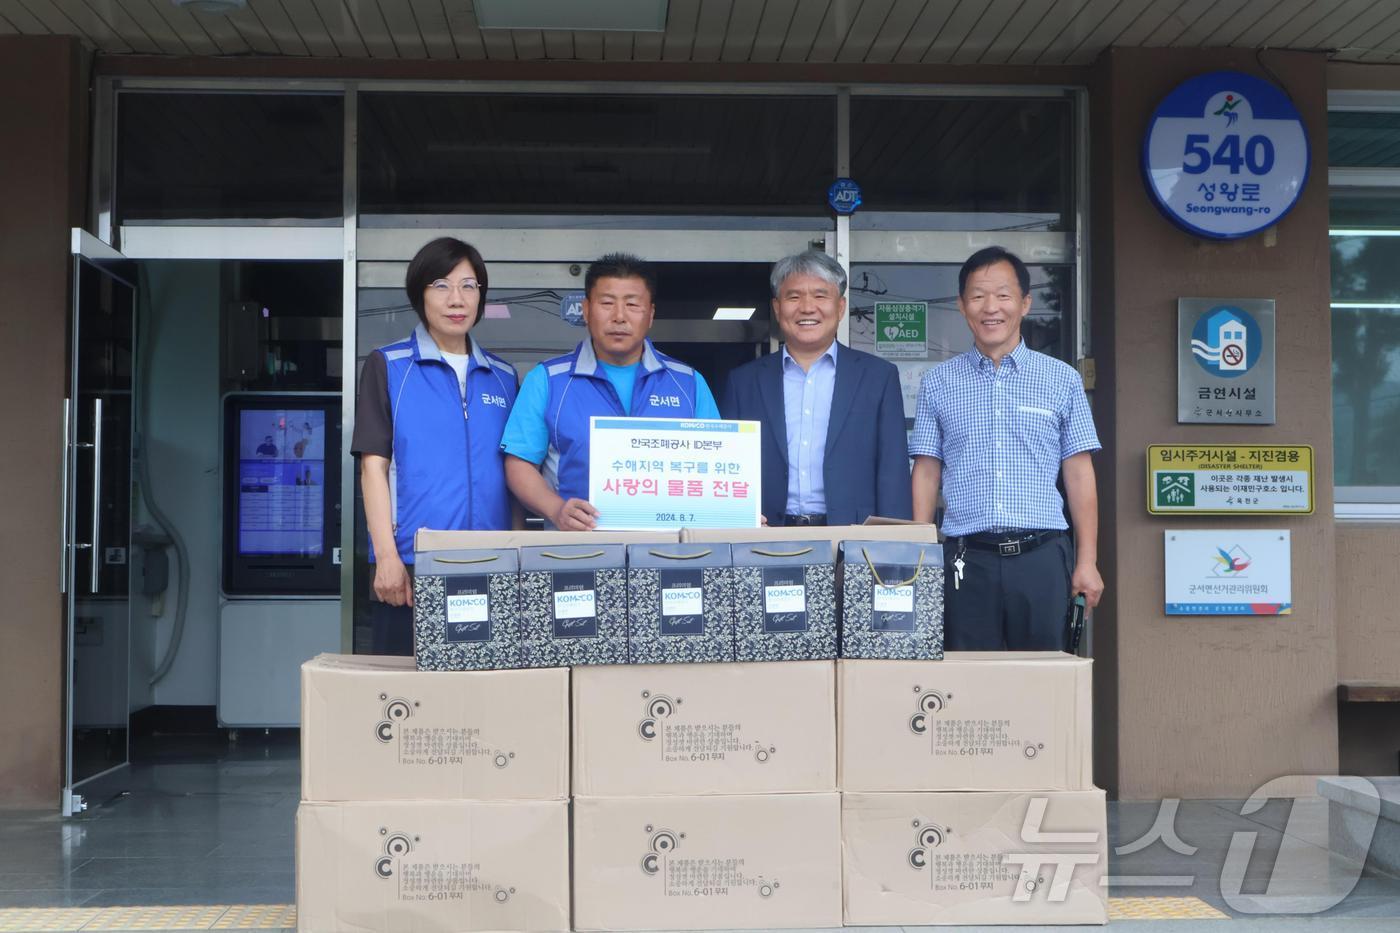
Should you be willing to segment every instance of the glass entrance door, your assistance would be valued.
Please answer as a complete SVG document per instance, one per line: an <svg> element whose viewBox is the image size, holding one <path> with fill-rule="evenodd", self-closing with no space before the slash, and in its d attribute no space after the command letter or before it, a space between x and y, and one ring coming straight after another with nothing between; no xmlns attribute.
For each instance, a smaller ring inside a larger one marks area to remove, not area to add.
<svg viewBox="0 0 1400 933"><path fill-rule="evenodd" d="M131 489L135 284L132 263L82 230L73 230L73 263L70 382L64 408L65 421L63 582L66 596L66 750L62 809L65 817L86 808L86 802L119 790L129 761L129 570L132 500Z"/></svg>

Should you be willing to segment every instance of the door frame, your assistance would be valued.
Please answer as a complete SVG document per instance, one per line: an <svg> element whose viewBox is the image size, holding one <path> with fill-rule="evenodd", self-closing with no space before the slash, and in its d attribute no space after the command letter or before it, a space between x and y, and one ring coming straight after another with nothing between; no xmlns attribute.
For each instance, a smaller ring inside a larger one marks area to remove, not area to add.
<svg viewBox="0 0 1400 933"><path fill-rule="evenodd" d="M130 760L129 708L124 710L128 717L127 750L123 760L97 773L74 781L74 768L76 631L80 581L78 575L78 551L88 551L90 572L89 585L95 591L99 565L96 533L100 512L101 414L100 399L94 407L94 432L89 442L80 441L78 404L80 352L80 273L84 263L132 290L131 328L134 366L136 331L137 282L125 267L130 259L80 228L72 228L70 242L71 255L69 369L63 404L63 440L60 560L60 589L64 597L64 758L60 804L62 815L68 817L87 808L85 796L104 796L124 788ZM78 458L90 449L98 465L93 469L92 516L89 542L80 543L77 510ZM127 668L123 676L130 677L130 650L128 634ZM134 412L135 377L133 371L132 399ZM128 632L130 610L128 590Z"/></svg>

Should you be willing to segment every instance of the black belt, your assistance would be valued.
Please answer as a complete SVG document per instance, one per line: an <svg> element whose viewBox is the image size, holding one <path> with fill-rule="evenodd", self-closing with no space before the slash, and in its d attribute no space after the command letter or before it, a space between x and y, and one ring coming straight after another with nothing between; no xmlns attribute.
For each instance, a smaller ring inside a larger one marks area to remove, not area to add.
<svg viewBox="0 0 1400 933"><path fill-rule="evenodd" d="M790 526L824 526L828 523L826 514L793 515L789 514L784 516L784 524Z"/></svg>
<svg viewBox="0 0 1400 933"><path fill-rule="evenodd" d="M953 538L958 546L997 552L1004 557L1017 556L1030 551L1049 541L1054 540L1065 534L1063 530L1043 530L994 533L981 533Z"/></svg>

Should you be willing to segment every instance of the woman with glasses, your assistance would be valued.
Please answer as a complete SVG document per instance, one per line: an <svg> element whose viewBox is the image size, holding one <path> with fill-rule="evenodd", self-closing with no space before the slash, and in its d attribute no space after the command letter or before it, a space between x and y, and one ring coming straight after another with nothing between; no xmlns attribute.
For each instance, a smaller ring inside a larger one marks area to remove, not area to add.
<svg viewBox="0 0 1400 933"><path fill-rule="evenodd" d="M413 652L411 571L416 530L507 529L520 526L521 513L506 488L500 439L519 385L514 367L485 350L470 333L484 311L488 269L474 246L447 236L423 246L407 267L406 291L420 322L407 338L369 353L361 375L352 450L358 457L374 573L372 605L372 653L407 655Z"/></svg>

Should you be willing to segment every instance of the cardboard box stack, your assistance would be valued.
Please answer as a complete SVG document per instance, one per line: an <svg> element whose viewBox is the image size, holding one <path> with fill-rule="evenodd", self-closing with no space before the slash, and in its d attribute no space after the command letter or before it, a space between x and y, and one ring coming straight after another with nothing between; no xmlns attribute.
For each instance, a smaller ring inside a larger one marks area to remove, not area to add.
<svg viewBox="0 0 1400 933"><path fill-rule="evenodd" d="M1091 662L1060 653L949 653L940 661L838 661L838 721L843 819L845 923L852 925L1009 924L1106 923L1107 828L1105 794L1091 785Z"/></svg>
<svg viewBox="0 0 1400 933"><path fill-rule="evenodd" d="M836 789L835 687L832 661L647 665L577 668L574 673L574 923L577 930L639 930L831 927L841 924L840 804Z"/></svg>
<svg viewBox="0 0 1400 933"><path fill-rule="evenodd" d="M298 930L303 931L407 931L566 930L570 929L569 853L568 669L419 673L412 658L322 655L302 665L302 797L296 831Z"/></svg>

